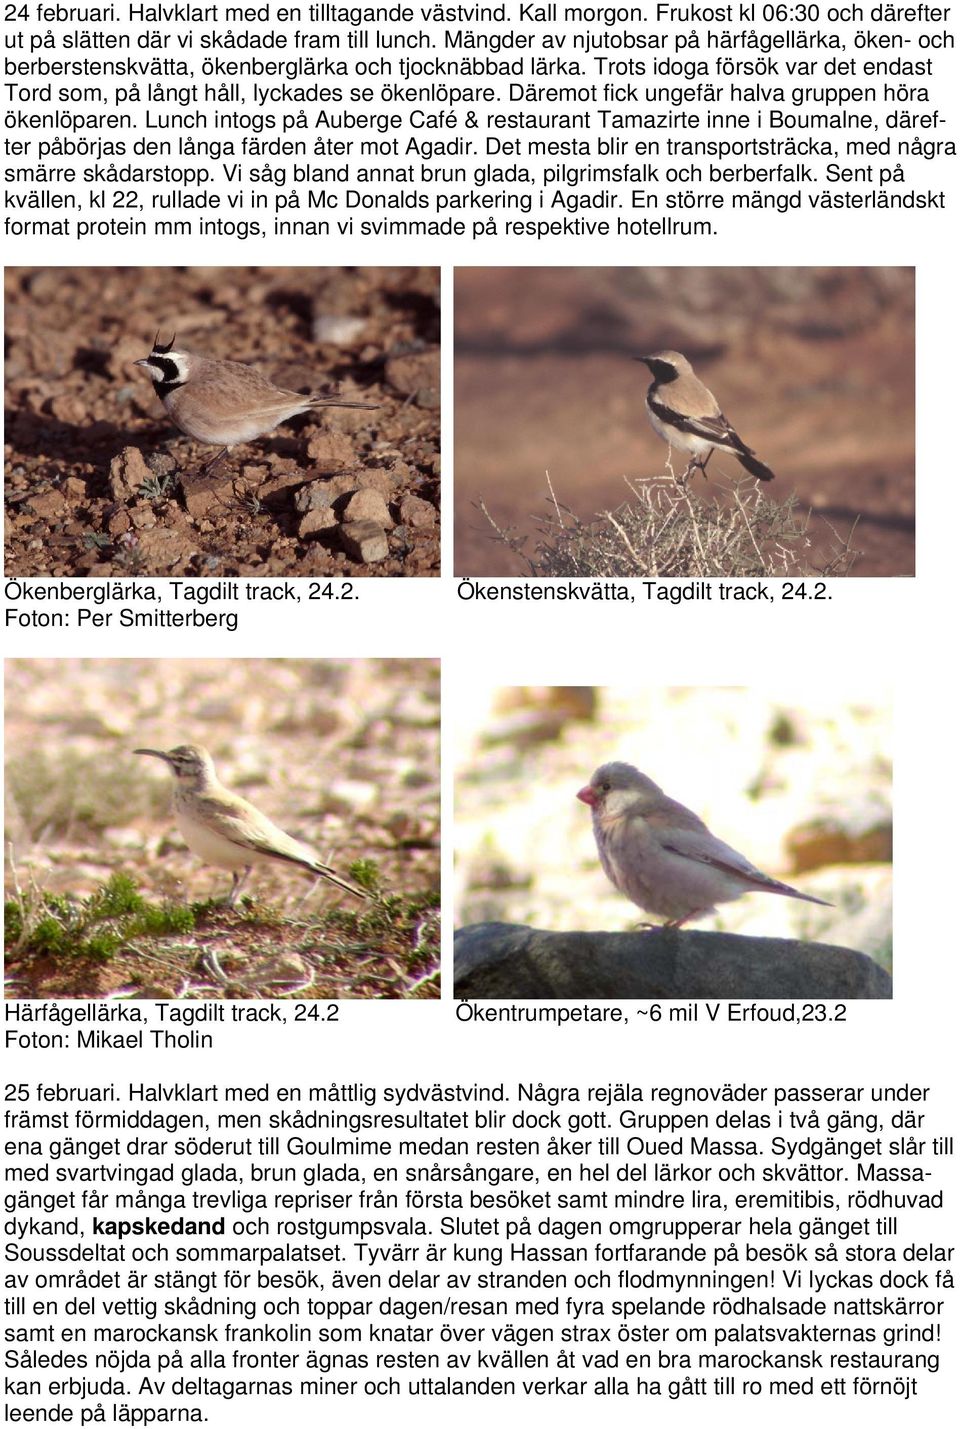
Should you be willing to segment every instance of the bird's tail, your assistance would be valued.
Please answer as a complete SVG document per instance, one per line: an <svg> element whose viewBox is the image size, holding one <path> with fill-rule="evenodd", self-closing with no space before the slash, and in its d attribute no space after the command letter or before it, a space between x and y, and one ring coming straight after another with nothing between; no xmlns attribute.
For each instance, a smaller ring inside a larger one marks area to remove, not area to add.
<svg viewBox="0 0 960 1429"><path fill-rule="evenodd" d="M749 448L737 449L736 454L740 462L749 473L761 481L768 481L774 479L774 473L758 459Z"/></svg>
<svg viewBox="0 0 960 1429"><path fill-rule="evenodd" d="M306 865L313 873L330 881L352 895L363 900L369 900L372 895L343 879L327 866L317 861Z"/></svg>
<svg viewBox="0 0 960 1429"><path fill-rule="evenodd" d="M764 880L759 886L766 891L828 907L834 907L834 904L820 898L800 892L791 886L773 878Z"/></svg>
<svg viewBox="0 0 960 1429"><path fill-rule="evenodd" d="M381 404L374 404L365 402L342 400L339 396L324 394L318 391L310 394L308 401L309 408L331 407L375 409Z"/></svg>
<svg viewBox="0 0 960 1429"><path fill-rule="evenodd" d="M309 847L278 833L284 838L286 848L257 846L256 852L263 856L300 867L333 883L358 898L368 900L372 895L341 877L332 869L319 860Z"/></svg>

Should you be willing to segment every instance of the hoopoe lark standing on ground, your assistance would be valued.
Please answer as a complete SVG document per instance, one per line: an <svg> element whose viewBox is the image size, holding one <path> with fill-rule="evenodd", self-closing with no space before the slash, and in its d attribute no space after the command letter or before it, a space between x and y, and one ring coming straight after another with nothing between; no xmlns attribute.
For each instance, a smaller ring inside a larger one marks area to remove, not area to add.
<svg viewBox="0 0 960 1429"><path fill-rule="evenodd" d="M255 864L286 863L301 867L362 899L370 895L341 878L320 860L310 847L288 835L248 801L230 791L218 779L213 761L206 748L186 744L166 752L143 748L132 751L161 759L169 765L174 777L174 814L181 833L190 850L208 864L233 870L233 883L226 905L233 906L243 883Z"/></svg>

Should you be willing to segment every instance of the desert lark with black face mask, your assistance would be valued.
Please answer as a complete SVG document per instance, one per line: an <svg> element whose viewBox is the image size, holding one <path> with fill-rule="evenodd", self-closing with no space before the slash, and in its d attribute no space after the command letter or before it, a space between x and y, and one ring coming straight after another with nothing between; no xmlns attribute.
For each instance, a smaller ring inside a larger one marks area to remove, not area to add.
<svg viewBox="0 0 960 1429"><path fill-rule="evenodd" d="M174 776L174 814L180 831L189 849L206 863L233 871L233 884L226 904L233 907L242 885L255 864L284 864L302 868L361 899L370 895L339 876L336 872L322 862L309 846L289 836L248 801L228 790L218 779L211 755L202 746L184 745L166 752L142 747L132 752L158 758L166 763Z"/></svg>
<svg viewBox="0 0 960 1429"><path fill-rule="evenodd" d="M705 474L708 461L714 451L729 452L753 476L762 481L773 480L774 474L742 440L723 414L715 396L695 375L689 361L680 352L666 350L636 359L647 365L654 379L646 393L646 407L650 422L672 451L675 446L689 455L683 481L697 468Z"/></svg>
<svg viewBox="0 0 960 1429"><path fill-rule="evenodd" d="M172 421L183 433L197 441L222 448L203 467L204 474L211 471L233 444L255 440L296 415L328 407L375 409L378 404L349 401L317 391L306 395L277 387L254 368L244 364L208 357L176 346L176 338L161 346L158 333L150 355L133 363L150 374L156 394Z"/></svg>

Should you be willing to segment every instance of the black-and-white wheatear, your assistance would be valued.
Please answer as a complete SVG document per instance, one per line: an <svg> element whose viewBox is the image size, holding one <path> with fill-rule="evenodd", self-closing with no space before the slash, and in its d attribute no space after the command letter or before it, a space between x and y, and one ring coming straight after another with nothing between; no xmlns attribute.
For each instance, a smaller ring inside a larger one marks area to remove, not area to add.
<svg viewBox="0 0 960 1429"><path fill-rule="evenodd" d="M695 375L689 361L680 352L665 350L637 359L647 365L654 379L646 393L646 407L651 424L671 449L677 447L690 456L683 480L698 468L705 473L707 463L714 450L730 452L750 474L762 481L773 480L774 474L745 444L723 414L713 394Z"/></svg>

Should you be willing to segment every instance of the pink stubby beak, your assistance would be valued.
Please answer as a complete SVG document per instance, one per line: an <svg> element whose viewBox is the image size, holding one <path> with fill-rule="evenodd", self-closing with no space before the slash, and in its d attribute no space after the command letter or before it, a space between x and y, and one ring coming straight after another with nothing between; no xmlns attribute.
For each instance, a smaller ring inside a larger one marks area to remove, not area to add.
<svg viewBox="0 0 960 1429"><path fill-rule="evenodd" d="M577 799L592 807L596 805L598 801L596 792L589 784L580 789L576 795Z"/></svg>

